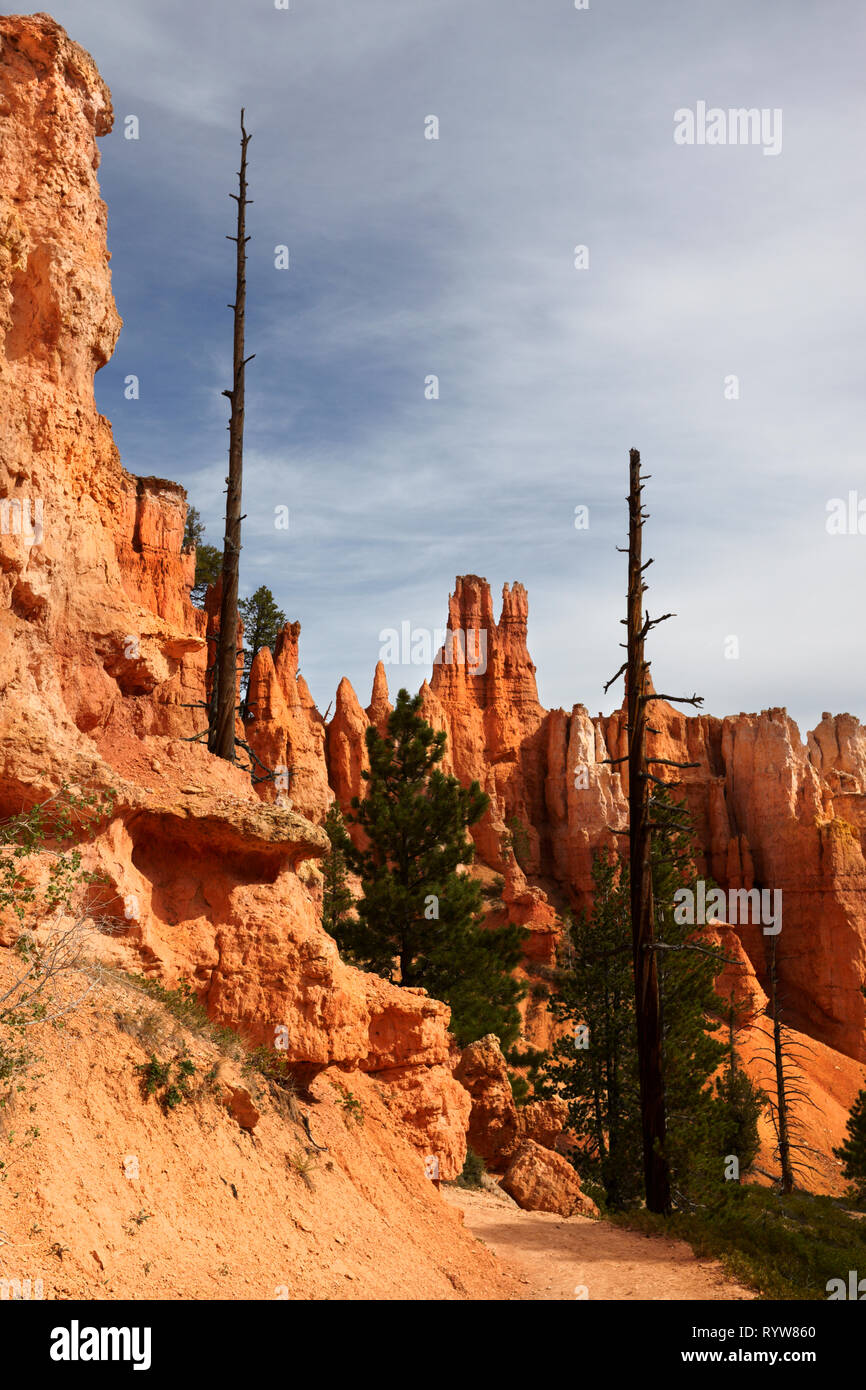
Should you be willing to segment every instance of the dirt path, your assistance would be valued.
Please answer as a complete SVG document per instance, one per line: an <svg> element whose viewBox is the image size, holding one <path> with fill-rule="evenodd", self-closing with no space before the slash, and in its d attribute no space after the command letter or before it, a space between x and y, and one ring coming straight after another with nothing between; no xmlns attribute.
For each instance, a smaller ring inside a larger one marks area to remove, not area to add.
<svg viewBox="0 0 866 1390"><path fill-rule="evenodd" d="M613 1226L609 1222L577 1216L566 1219L552 1214L523 1211L504 1195L442 1187L444 1199L464 1211L465 1228L477 1236L525 1286L525 1300L573 1300L579 1296L593 1300L736 1300L753 1298L755 1294L730 1280L716 1261L698 1259L683 1241L644 1235Z"/></svg>

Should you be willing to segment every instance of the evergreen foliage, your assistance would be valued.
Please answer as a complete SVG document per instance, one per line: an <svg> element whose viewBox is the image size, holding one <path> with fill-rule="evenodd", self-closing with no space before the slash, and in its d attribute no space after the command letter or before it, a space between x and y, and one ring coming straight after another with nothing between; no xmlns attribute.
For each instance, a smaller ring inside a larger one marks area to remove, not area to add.
<svg viewBox="0 0 866 1390"><path fill-rule="evenodd" d="M250 670L256 655L264 647L274 648L279 633L286 622L286 615L277 605L271 590L266 586L260 586L250 598L240 600L238 605L240 616L244 624L243 667L242 687L245 693L242 704L242 717L246 719L252 712L248 705L248 685Z"/></svg>
<svg viewBox="0 0 866 1390"><path fill-rule="evenodd" d="M845 1138L841 1146L834 1149L834 1155L843 1163L843 1174L850 1184L853 1199L859 1204L866 1205L866 1087L858 1093L850 1113Z"/></svg>
<svg viewBox="0 0 866 1390"><path fill-rule="evenodd" d="M349 843L343 846L347 867L360 876L362 892L353 918L344 918L334 931L341 949L353 963L410 987L422 987L452 1007L451 1027L461 1047L493 1031L505 1050L518 1038L520 1021L517 1004L525 989L513 976L528 932L514 924L488 930L484 926L482 885L468 871L475 851L466 830L483 816L489 802L476 781L467 788L440 769L447 735L435 732L420 714L421 698L401 689L384 737L372 726L365 734L370 767L364 773L366 796L354 799L348 821L363 831L363 849Z"/></svg>
<svg viewBox="0 0 866 1390"><path fill-rule="evenodd" d="M735 1154L743 1171L754 1159L758 1145L757 1120L766 1099L737 1064L732 1020L727 1045L715 1035L725 1008L713 985L723 963L722 953L707 941L707 926L687 920L676 909L680 889L696 893L697 877L691 851L691 829L686 805L673 803L669 789L656 786L653 796L652 868L665 1087L665 1142L675 1194L687 1202L688 1194L722 1186L726 1178L726 1159ZM638 1200L644 1187L628 864L615 856L599 854L593 862L593 903L565 932L551 1000L552 1012L570 1031L555 1043L539 1089L544 1094L560 1094L569 1105L568 1126L579 1139L572 1159L585 1180L598 1186L608 1207L621 1210Z"/></svg>

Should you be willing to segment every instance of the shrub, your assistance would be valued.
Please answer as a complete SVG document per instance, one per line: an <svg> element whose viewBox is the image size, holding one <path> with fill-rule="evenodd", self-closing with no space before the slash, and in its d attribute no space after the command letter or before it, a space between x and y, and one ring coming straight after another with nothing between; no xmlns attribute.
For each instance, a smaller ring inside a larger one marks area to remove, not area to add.
<svg viewBox="0 0 866 1390"><path fill-rule="evenodd" d="M531 852L531 842L528 830L524 822L515 814L507 822L506 848L510 850L520 868L525 869L530 860Z"/></svg>
<svg viewBox="0 0 866 1390"><path fill-rule="evenodd" d="M729 1273L758 1290L763 1298L789 1300L827 1300L829 1280L848 1277L848 1270L866 1270L866 1222L847 1216L837 1200L800 1191L787 1195L769 1189L730 1183L711 1201L667 1218L641 1210L613 1216L613 1221L645 1232L681 1237L691 1244L697 1256L720 1258Z"/></svg>
<svg viewBox="0 0 866 1390"><path fill-rule="evenodd" d="M866 1205L866 1087L858 1093L849 1116L845 1139L842 1145L833 1151L835 1156L842 1162L844 1175L850 1184L851 1200L858 1205Z"/></svg>
<svg viewBox="0 0 866 1390"><path fill-rule="evenodd" d="M337 1087L337 1102L343 1109L347 1122L352 1120L359 1125L364 1123L364 1115L362 1103L351 1091L344 1087Z"/></svg>
<svg viewBox="0 0 866 1390"><path fill-rule="evenodd" d="M157 1096L164 1111L172 1110L191 1097L190 1081L195 1072L195 1065L189 1058L177 1057L164 1062L160 1061L153 1053L147 1062L140 1064L135 1069L141 1074L143 1091L146 1097Z"/></svg>
<svg viewBox="0 0 866 1390"><path fill-rule="evenodd" d="M206 1009L199 999L193 983L187 979L182 979L174 989L169 989L158 980L135 974L124 974L124 982L162 1005L179 1024L200 1038L213 1042L221 1051L237 1060L245 1055L244 1043L237 1031L225 1025L214 1023L209 1017Z"/></svg>
<svg viewBox="0 0 866 1390"><path fill-rule="evenodd" d="M310 1191L316 1191L311 1175L317 1166L313 1157L302 1150L296 1150L286 1156L288 1166L299 1175Z"/></svg>
<svg viewBox="0 0 866 1390"><path fill-rule="evenodd" d="M96 886L105 882L102 875L85 869L78 844L97 823L113 813L113 794L74 792L65 782L51 798L0 823L0 915L16 930L13 951L21 967L0 997L0 1083L10 1083L0 1099L0 1106L10 1099L15 1078L21 1076L34 1059L23 1041L32 1026L45 1021L59 1027L64 1016L81 1004L99 978L99 968L87 957L87 949L95 934L116 930L116 920L104 914ZM72 994L64 987L71 980L79 986Z"/></svg>
<svg viewBox="0 0 866 1390"><path fill-rule="evenodd" d="M471 1147L467 1147L466 1159L460 1174L456 1180L457 1185L464 1188L474 1190L482 1188L483 1184L483 1179L487 1171L484 1161Z"/></svg>

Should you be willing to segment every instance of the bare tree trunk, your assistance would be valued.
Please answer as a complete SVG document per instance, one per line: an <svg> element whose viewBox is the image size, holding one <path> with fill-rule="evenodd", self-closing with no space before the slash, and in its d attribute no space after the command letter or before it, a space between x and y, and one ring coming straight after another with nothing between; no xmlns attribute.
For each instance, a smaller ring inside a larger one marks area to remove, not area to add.
<svg viewBox="0 0 866 1390"><path fill-rule="evenodd" d="M628 611L627 615L627 682L629 795L630 892L646 1202L648 1210L659 1213L671 1212L669 1168L665 1151L665 1104L659 988L654 940L654 918L648 797L649 780L646 753L646 688L647 666L644 654L642 531L644 519L639 451L630 450Z"/></svg>
<svg viewBox="0 0 866 1390"><path fill-rule="evenodd" d="M247 205L246 154L250 136L244 129L244 109L241 113L241 165L239 173L239 195L230 195L238 203L237 228L236 245L236 293L234 309L233 388L223 392L231 402L229 454L220 623L214 678L215 713L209 750L230 762L235 760L235 723L236 719L239 562L241 543L241 521L244 417L244 373L247 360L244 356L244 337L246 292L245 211Z"/></svg>
<svg viewBox="0 0 866 1390"><path fill-rule="evenodd" d="M773 1052L777 1097L777 1115L776 1122L781 1170L781 1191L787 1194L794 1190L794 1174L792 1165L787 1093L782 1042L780 1010L778 1002L776 950L776 936L771 939L769 965L770 1005L773 1024Z"/></svg>
<svg viewBox="0 0 866 1390"><path fill-rule="evenodd" d="M728 1102L732 1099L735 1093L738 1060L736 1048L736 1014L734 1000L734 993L732 987L730 995L728 1014L728 1063L731 1081ZM742 1186L742 1177L740 1173L738 1163L736 1182Z"/></svg>

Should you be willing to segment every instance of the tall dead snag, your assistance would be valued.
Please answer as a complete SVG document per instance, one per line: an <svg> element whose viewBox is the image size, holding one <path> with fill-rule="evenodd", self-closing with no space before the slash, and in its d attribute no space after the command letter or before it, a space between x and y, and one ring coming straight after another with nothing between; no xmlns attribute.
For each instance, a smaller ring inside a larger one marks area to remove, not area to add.
<svg viewBox="0 0 866 1390"><path fill-rule="evenodd" d="M230 195L237 203L237 236L226 238L236 242L236 292L234 304L228 306L234 310L233 387L223 392L231 403L229 453L220 622L214 673L213 710L208 746L210 751L229 761L235 761L235 732L238 662L238 618L239 558L241 546L241 521L244 417L244 376L246 363L253 358L244 358L245 303L246 299L246 255L245 210L251 200L247 200L246 161L248 144L251 137L244 128L244 108L241 112L241 164L239 172L239 193Z"/></svg>
<svg viewBox="0 0 866 1390"><path fill-rule="evenodd" d="M777 949L777 938L774 933L764 945L768 984L768 999L766 1011L772 1026L759 1028L768 1046L756 1050L755 1055L771 1067L774 1089L769 1096L769 1109L777 1141L774 1153L779 1160L781 1193L788 1194L794 1190L796 1181L816 1172L816 1168L801 1155L818 1153L803 1137L806 1129L800 1106L816 1108L802 1081L803 1055L814 1055L814 1049L806 1042L799 1041L784 1021L784 1001L779 976ZM801 1069L798 1077L795 1065Z"/></svg>
<svg viewBox="0 0 866 1390"><path fill-rule="evenodd" d="M773 1059L776 1087L776 1104L773 1110L781 1172L781 1189L783 1193L791 1193L794 1187L794 1175L791 1154L791 1144L789 1124L789 1105L786 1087L787 1080L782 1045L782 1028L778 994L778 976L776 960L776 937L772 936L769 953L769 1000L773 1042Z"/></svg>
<svg viewBox="0 0 866 1390"><path fill-rule="evenodd" d="M667 1214L671 1209L670 1172L665 1146L666 1126L662 1020L656 953L651 847L653 799L649 789L662 781L648 770L651 764L666 763L680 768L693 765L646 757L646 734L653 731L647 724L647 707L653 699L700 705L701 697L674 697L652 693L649 677L650 662L645 659L645 639L651 629L674 615L668 613L654 620L644 614L643 596L647 588L642 574L653 561L642 562L642 529L647 516L642 503L643 484L639 452L630 449L629 528L627 618L626 662L605 686L605 692L623 673L626 677L628 757L608 761L628 763L629 789L630 896L646 1204L650 1211Z"/></svg>

